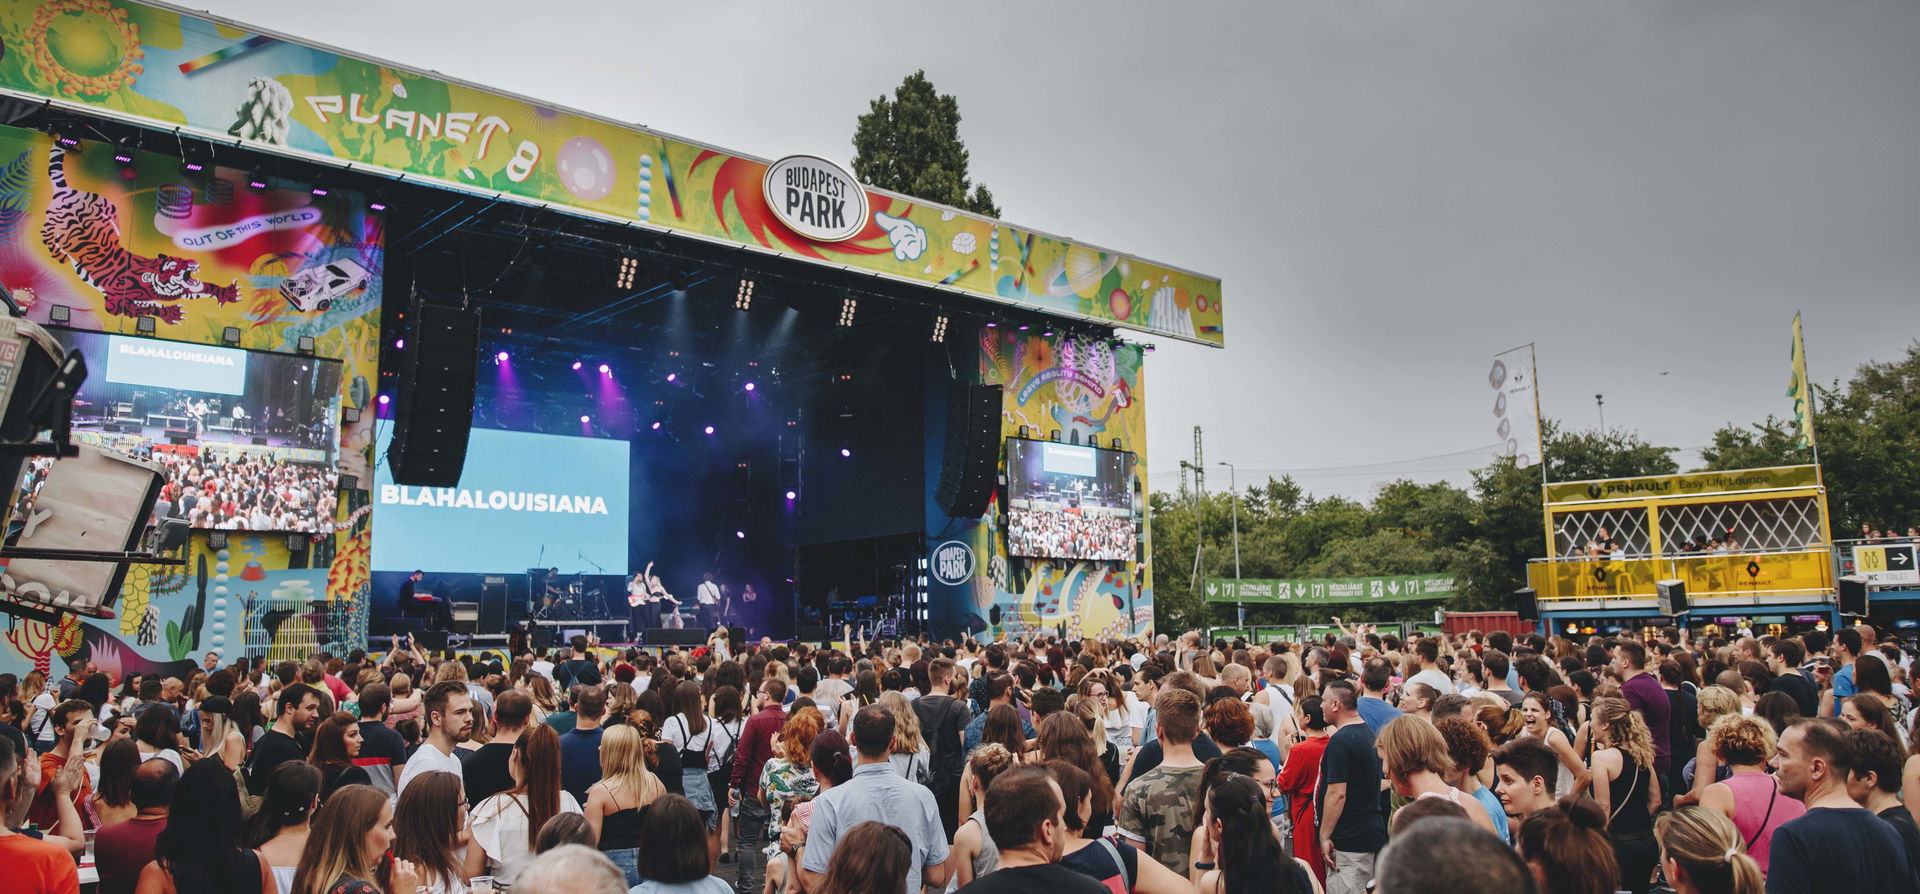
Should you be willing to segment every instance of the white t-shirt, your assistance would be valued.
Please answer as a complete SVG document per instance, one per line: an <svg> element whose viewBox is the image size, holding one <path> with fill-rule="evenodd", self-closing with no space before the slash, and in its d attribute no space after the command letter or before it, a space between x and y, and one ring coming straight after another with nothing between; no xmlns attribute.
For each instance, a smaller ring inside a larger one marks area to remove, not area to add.
<svg viewBox="0 0 1920 894"><path fill-rule="evenodd" d="M701 605L717 605L720 598L719 587L711 581L705 581L698 586L696 598Z"/></svg>
<svg viewBox="0 0 1920 894"><path fill-rule="evenodd" d="M1424 670L1417 673L1406 682L1414 682L1423 683L1431 687L1439 694L1454 694L1455 686L1453 682L1447 675L1436 668Z"/></svg>
<svg viewBox="0 0 1920 894"><path fill-rule="evenodd" d="M451 773L464 781L462 763L455 755L443 753L430 743L423 743L407 761L402 775L396 786L396 796L401 793L412 779L422 773L438 771Z"/></svg>
<svg viewBox="0 0 1920 894"><path fill-rule="evenodd" d="M528 840L529 817L524 796L500 792L484 800L472 811L470 822L472 841L485 851L489 873L499 880L512 883L531 858ZM579 814L583 812L571 794L561 791L560 796L560 812ZM432 750L422 747L421 752Z"/></svg>
<svg viewBox="0 0 1920 894"><path fill-rule="evenodd" d="M35 714L29 729L34 741L43 742L53 742L57 738L51 712L58 704L58 700L53 690L49 689L43 692L32 701L32 706L38 709Z"/></svg>
<svg viewBox="0 0 1920 894"><path fill-rule="evenodd" d="M554 680L553 674L555 666L553 662L543 659L532 662L530 669L531 671L549 679L550 681Z"/></svg>
<svg viewBox="0 0 1920 894"><path fill-rule="evenodd" d="M677 750L705 752L712 737L713 728L710 723L701 733L689 735L689 725L684 715L672 715L662 726L662 737ZM683 765L683 769L692 769Z"/></svg>
<svg viewBox="0 0 1920 894"><path fill-rule="evenodd" d="M156 752L150 752L149 747L142 744L138 746L138 752L142 761L153 759L161 759L173 764L177 772L184 773L185 764L178 752L173 749L163 749Z"/></svg>

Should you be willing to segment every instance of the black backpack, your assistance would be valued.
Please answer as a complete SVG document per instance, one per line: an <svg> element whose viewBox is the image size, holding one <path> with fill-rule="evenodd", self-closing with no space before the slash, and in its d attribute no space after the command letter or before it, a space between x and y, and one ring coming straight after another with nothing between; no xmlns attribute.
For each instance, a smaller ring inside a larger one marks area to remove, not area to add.
<svg viewBox="0 0 1920 894"><path fill-rule="evenodd" d="M924 696L913 703L917 714L923 706L928 709L920 718L922 726L922 737L930 746L929 787L937 790L945 786L957 793L966 758L960 738L962 732L971 720L971 712L963 701L946 696L944 702L934 703L940 696Z"/></svg>

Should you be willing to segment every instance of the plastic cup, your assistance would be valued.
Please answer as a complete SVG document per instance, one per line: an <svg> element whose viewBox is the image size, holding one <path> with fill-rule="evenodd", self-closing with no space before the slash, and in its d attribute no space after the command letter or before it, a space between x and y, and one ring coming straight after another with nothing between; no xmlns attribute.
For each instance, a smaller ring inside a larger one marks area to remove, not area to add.
<svg viewBox="0 0 1920 894"><path fill-rule="evenodd" d="M489 875L470 877L468 885L469 894L494 894L494 878Z"/></svg>
<svg viewBox="0 0 1920 894"><path fill-rule="evenodd" d="M84 862L90 863L94 862L95 854L95 848L96 830L89 829L84 831Z"/></svg>

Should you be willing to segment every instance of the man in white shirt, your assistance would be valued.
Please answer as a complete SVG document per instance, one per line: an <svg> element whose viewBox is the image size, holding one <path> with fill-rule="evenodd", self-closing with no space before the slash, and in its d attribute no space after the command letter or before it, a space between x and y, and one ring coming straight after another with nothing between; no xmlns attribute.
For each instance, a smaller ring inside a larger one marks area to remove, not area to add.
<svg viewBox="0 0 1920 894"><path fill-rule="evenodd" d="M530 664L530 670L535 673L547 678L550 682L554 679L553 675L555 666L553 661L550 660L542 653Z"/></svg>
<svg viewBox="0 0 1920 894"><path fill-rule="evenodd" d="M422 708L428 731L426 741L406 763L403 774L397 785L396 796L404 791L409 782L421 773L436 771L451 773L464 781L461 762L454 754L455 746L470 739L473 728L473 705L465 683L454 681L436 683L425 695Z"/></svg>
<svg viewBox="0 0 1920 894"><path fill-rule="evenodd" d="M719 624L720 588L714 581L712 572L703 573L703 580L697 589L696 596L702 626L710 631Z"/></svg>
<svg viewBox="0 0 1920 894"><path fill-rule="evenodd" d="M1440 694L1450 694L1455 691L1453 681L1438 667L1439 643L1437 637L1422 637L1415 646L1415 652L1421 667L1420 671L1410 678L1407 682L1417 682L1426 684Z"/></svg>

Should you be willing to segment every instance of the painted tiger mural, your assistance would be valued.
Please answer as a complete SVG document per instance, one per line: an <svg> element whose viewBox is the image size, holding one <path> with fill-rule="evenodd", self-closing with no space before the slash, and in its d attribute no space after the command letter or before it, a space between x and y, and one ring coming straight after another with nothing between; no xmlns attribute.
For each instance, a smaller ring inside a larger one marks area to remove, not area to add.
<svg viewBox="0 0 1920 894"><path fill-rule="evenodd" d="M239 301L237 281L221 287L197 280L199 261L162 254L149 260L125 249L121 241L117 207L105 197L71 187L64 173L65 148L57 143L50 150L48 175L54 189L41 230L42 242L54 258L69 263L84 281L103 292L106 312L125 317L152 316L171 325L181 322L185 310L177 303L183 299L212 297L222 304Z"/></svg>

